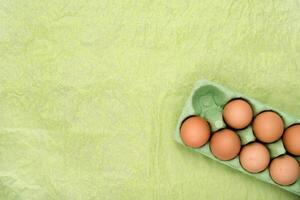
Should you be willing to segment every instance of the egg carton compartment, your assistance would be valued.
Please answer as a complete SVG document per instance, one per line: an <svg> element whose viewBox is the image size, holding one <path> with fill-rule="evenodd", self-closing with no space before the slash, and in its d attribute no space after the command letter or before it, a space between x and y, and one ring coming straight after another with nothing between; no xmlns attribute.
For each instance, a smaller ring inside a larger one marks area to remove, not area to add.
<svg viewBox="0 0 300 200"><path fill-rule="evenodd" d="M295 123L299 123L300 121L289 115L276 109L272 108L244 95L226 88L224 86L204 80L197 81L186 103L178 120L175 133L175 139L177 142L194 151L233 168L251 176L279 187L300 196L300 178L298 178L297 182L288 186L283 186L276 183L272 180L269 174L268 168L259 173L250 173L243 169L241 165L240 166L239 156L229 161L223 161L218 159L212 154L209 146L209 142L199 148L195 148L187 147L183 142L180 136L180 128L183 121L187 118L193 115L201 116L209 122L212 133L219 130L226 128L227 126L223 119L223 109L227 102L233 99L241 98L249 102L253 110L254 117L255 116L263 111L270 110L279 114L283 119L285 128L286 128ZM287 153L281 139L277 141L269 144L264 144L268 149L270 153L271 159ZM253 132L251 125L241 130L234 130L239 135L241 142L242 146L257 140ZM300 161L300 157L294 157L299 161Z"/></svg>

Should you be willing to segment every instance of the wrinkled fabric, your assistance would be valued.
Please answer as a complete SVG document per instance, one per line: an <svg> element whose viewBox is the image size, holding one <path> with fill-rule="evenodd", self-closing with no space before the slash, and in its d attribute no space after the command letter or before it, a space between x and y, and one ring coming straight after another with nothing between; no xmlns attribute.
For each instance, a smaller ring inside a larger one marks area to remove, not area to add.
<svg viewBox="0 0 300 200"><path fill-rule="evenodd" d="M52 0L40 1L18 0L2 0L0 6L0 200L89 200L176 199L180 200L207 199L238 199L291 200L300 198L281 189L238 172L176 144L173 137L178 117L195 81L201 79L207 79L223 85L300 118L300 80L300 1L176 1L168 2L144 0L140 1Z"/></svg>

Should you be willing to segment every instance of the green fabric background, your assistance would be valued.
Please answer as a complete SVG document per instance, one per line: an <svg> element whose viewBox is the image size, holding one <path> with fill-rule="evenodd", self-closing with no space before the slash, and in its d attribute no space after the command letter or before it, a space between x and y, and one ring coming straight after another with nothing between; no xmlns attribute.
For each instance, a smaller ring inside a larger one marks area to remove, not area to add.
<svg viewBox="0 0 300 200"><path fill-rule="evenodd" d="M0 200L117 200L148 199L163 200L174 199L187 200L212 199L231 200L238 199L291 200L299 197L231 169L185 148L175 143L173 136L178 117L195 81L202 78L217 82L300 118L300 79L300 1L270 1L215 1L207 0L191 1L187 0L175 1L140 0L96 1L76 0L72 1L52 0L41 1L15 0L0 0Z"/></svg>

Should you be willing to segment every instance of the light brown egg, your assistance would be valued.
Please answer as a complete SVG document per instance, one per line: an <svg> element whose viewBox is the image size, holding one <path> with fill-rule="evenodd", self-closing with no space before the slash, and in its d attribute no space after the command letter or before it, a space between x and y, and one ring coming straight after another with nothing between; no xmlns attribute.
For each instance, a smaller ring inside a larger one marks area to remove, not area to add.
<svg viewBox="0 0 300 200"><path fill-rule="evenodd" d="M229 129L224 129L214 133L211 139L210 144L210 148L212 152L212 154L220 160L230 160L236 157L240 151L241 145L240 139L238 135L233 131Z"/></svg>
<svg viewBox="0 0 300 200"><path fill-rule="evenodd" d="M270 111L266 111L261 113L256 116L253 122L253 130L256 137L258 139L263 142L268 143L269 143L273 142L277 140L282 136L284 129L284 123L282 119L277 113Z"/></svg>
<svg viewBox="0 0 300 200"><path fill-rule="evenodd" d="M204 119L198 116L193 116L188 118L183 122L183 123L180 129L180 132L182 140L183 140L184 144L190 147L197 148L202 146L208 142L210 135L210 127L207 121Z"/></svg>
<svg viewBox="0 0 300 200"><path fill-rule="evenodd" d="M291 126L285 130L284 134L283 135L283 142L285 147L288 152L294 155L299 156L300 156L300 124L296 124L296 125Z"/></svg>
<svg viewBox="0 0 300 200"><path fill-rule="evenodd" d="M257 173L262 171L266 169L270 161L270 155L268 150L263 144L255 142L247 145L242 148L240 155L240 162L243 168L247 171L253 173Z"/></svg>
<svg viewBox="0 0 300 200"><path fill-rule="evenodd" d="M253 117L253 113L252 109L250 105L246 100L240 99L235 99L226 104L224 108L223 115L225 122L231 127L235 129L242 129L248 126L250 123Z"/></svg>
<svg viewBox="0 0 300 200"><path fill-rule="evenodd" d="M296 182L299 177L300 173L300 169L299 164L296 159L288 155L284 155L276 158L271 162L269 171L270 175L274 182L281 185L290 185Z"/></svg>

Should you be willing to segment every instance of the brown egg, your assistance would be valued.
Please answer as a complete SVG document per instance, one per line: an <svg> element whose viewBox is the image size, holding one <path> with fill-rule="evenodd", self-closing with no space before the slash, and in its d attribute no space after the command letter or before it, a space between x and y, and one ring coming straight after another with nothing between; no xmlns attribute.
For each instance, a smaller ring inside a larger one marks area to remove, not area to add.
<svg viewBox="0 0 300 200"><path fill-rule="evenodd" d="M233 131L228 129L224 129L214 133L211 139L210 144L210 148L214 156L221 160L230 160L236 157L240 151L241 145L240 139L238 135Z"/></svg>
<svg viewBox="0 0 300 200"><path fill-rule="evenodd" d="M300 156L300 124L296 124L286 129L283 135L283 142L285 147L288 152L294 155L299 156Z"/></svg>
<svg viewBox="0 0 300 200"><path fill-rule="evenodd" d="M268 150L263 144L255 142L247 145L242 148L240 155L240 162L243 168L247 171L253 173L257 173L262 171L266 169L270 161L270 155Z"/></svg>
<svg viewBox="0 0 300 200"><path fill-rule="evenodd" d="M258 139L263 142L268 143L269 143L273 142L277 140L282 136L284 128L284 123L282 119L277 113L270 111L266 111L261 113L256 116L253 122L253 130L256 137Z"/></svg>
<svg viewBox="0 0 300 200"><path fill-rule="evenodd" d="M187 118L183 123L180 129L180 131L181 137L185 145L195 148L201 147L202 146L208 142L210 135L210 127L207 121L204 119L198 116L194 116Z"/></svg>
<svg viewBox="0 0 300 200"><path fill-rule="evenodd" d="M253 117L253 112L251 107L249 103L245 100L239 99L235 99L226 104L224 108L223 116L226 123L231 127L237 129L242 129L248 126L250 123Z"/></svg>
<svg viewBox="0 0 300 200"><path fill-rule="evenodd" d="M281 185L290 185L296 182L300 174L300 169L299 164L296 159L288 155L284 155L276 158L271 162L269 171L270 173L270 175L274 182L275 182Z"/></svg>

